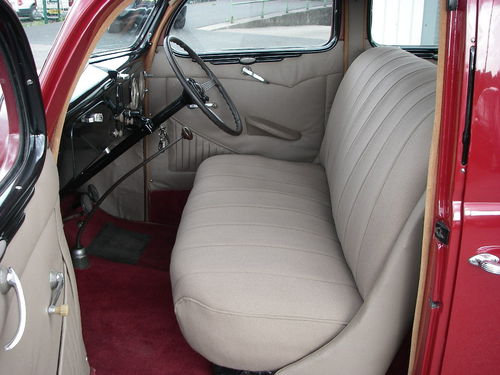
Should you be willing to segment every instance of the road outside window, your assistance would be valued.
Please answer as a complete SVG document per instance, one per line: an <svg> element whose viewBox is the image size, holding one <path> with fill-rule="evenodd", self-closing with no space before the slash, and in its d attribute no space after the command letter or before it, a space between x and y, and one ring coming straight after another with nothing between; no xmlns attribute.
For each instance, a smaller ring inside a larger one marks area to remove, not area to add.
<svg viewBox="0 0 500 375"><path fill-rule="evenodd" d="M108 28L107 32L102 37L95 48L94 53L99 53L129 48L133 46L142 32L146 23L157 3L155 0L135 0L123 11L115 19Z"/></svg>
<svg viewBox="0 0 500 375"><path fill-rule="evenodd" d="M73 5L73 0L7 0L18 16L27 35L33 53L37 71L40 72L65 18ZM94 52L98 53L129 48L136 42L148 18L157 4L157 0L135 0L122 12L116 18L98 43Z"/></svg>
<svg viewBox="0 0 500 375"><path fill-rule="evenodd" d="M206 1L192 0L182 7L172 24L170 34L176 36L184 41L198 53L210 53L270 50L316 49L326 46L332 37L333 9L333 0L212 0Z"/></svg>
<svg viewBox="0 0 500 375"><path fill-rule="evenodd" d="M33 53L37 70L39 72L43 66L57 34L67 14L73 3L73 0L7 0L21 21L31 46Z"/></svg>

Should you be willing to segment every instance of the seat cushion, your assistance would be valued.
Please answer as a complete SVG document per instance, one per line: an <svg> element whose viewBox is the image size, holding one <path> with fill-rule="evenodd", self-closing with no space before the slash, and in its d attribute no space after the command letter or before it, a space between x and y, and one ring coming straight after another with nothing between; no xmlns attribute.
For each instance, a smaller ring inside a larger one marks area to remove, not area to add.
<svg viewBox="0 0 500 375"><path fill-rule="evenodd" d="M208 159L199 167L194 186L184 211L171 261L171 275L176 315L184 336L193 348L212 362L223 366L248 370L270 370L279 368L310 353L335 337L353 317L363 302L359 294L340 247L332 218L328 185L323 167L317 164L288 162L247 155L220 155Z"/></svg>

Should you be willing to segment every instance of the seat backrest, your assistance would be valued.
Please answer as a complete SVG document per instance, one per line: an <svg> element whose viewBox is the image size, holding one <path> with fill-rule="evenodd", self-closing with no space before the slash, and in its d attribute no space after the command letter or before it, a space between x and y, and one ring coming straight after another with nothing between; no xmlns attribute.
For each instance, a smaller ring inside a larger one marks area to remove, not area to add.
<svg viewBox="0 0 500 375"><path fill-rule="evenodd" d="M401 231L404 224L425 190L428 160L434 116L436 72L435 65L398 48L377 46L360 55L348 70L338 90L332 107L320 152L320 161L326 170L330 191L333 217L344 254L362 296L366 298Z"/></svg>

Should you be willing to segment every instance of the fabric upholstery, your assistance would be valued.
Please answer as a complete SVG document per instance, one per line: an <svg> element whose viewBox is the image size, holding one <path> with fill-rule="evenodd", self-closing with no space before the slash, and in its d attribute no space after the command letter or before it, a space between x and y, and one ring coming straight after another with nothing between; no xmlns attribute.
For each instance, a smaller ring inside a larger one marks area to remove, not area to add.
<svg viewBox="0 0 500 375"><path fill-rule="evenodd" d="M421 204L424 191L433 118L435 77L434 65L396 48L375 48L363 53L351 66L341 84L334 101L317 164L279 161L257 156L225 155L209 158L200 167L180 225L171 263L171 276L176 314L183 334L192 347L214 363L228 367L249 370L274 370L301 359L288 373L353 373L383 373L408 326L416 284L416 260L423 208ZM365 341L376 345L384 342L384 349L373 348L372 360L364 364L351 363L356 356L335 355L347 352L360 354L356 348L371 350L363 345ZM365 338L362 332L376 332L375 337ZM387 296L394 306L387 305Z"/></svg>
<svg viewBox="0 0 500 375"><path fill-rule="evenodd" d="M435 65L398 49L386 47L371 49L362 54L350 68L343 79L332 108L332 112L320 152L320 161L325 167L330 189L333 216L344 254L362 295L366 297L406 219L424 191L434 113L436 69Z"/></svg>
<svg viewBox="0 0 500 375"><path fill-rule="evenodd" d="M247 369L276 368L303 356L325 343L346 325L358 309L362 302L341 251L332 220L328 189L323 168L317 165L279 161L257 156L223 155L207 159L199 169L192 192L185 208L171 264L171 277L177 314L182 331L193 348L219 364ZM216 331L216 346L213 335Z"/></svg>

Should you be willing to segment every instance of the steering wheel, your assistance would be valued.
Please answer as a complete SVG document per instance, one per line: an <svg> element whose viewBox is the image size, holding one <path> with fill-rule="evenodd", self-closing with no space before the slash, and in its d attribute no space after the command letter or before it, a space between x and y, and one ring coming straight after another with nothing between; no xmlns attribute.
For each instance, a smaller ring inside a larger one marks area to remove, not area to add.
<svg viewBox="0 0 500 375"><path fill-rule="evenodd" d="M188 45L178 38L174 36L167 36L164 41L164 47L167 59L184 90L192 100L215 125L225 132L233 136L240 135L242 131L242 124L240 116L233 102L224 88L218 79L205 63ZM184 50L192 60L198 64L208 76L209 80L201 84L197 82L192 78L187 78L179 66L174 56L172 44L176 44ZM223 98L231 111L234 121L234 127L228 126L211 108L206 105L209 99L206 93L214 87L217 88Z"/></svg>

